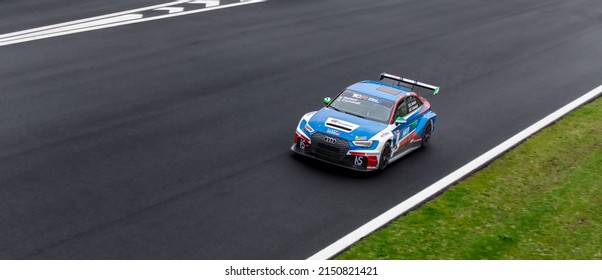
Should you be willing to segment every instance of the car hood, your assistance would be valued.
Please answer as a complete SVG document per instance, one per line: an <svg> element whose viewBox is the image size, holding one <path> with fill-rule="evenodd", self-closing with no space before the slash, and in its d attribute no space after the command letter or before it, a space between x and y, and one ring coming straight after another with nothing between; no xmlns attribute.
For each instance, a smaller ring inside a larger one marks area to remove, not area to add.
<svg viewBox="0 0 602 280"><path fill-rule="evenodd" d="M315 131L343 138L350 141L359 140L367 140L383 130L387 127L387 125L379 122L366 119L341 112L335 110L327 107L325 107L313 114L308 123Z"/></svg>

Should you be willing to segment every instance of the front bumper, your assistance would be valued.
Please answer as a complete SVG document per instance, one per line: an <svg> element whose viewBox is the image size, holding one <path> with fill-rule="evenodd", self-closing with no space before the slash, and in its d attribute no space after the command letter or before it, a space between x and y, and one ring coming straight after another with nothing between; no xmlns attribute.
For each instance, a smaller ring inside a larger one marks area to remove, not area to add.
<svg viewBox="0 0 602 280"><path fill-rule="evenodd" d="M325 155L313 152L309 147L311 144L308 139L297 134L295 138L295 143L292 145L291 150L297 153L307 157L325 162L341 167L358 171L367 172L377 170L379 156L371 153L367 153L356 151L349 151L343 158L335 158ZM305 141L306 146L305 150L300 148L300 141Z"/></svg>

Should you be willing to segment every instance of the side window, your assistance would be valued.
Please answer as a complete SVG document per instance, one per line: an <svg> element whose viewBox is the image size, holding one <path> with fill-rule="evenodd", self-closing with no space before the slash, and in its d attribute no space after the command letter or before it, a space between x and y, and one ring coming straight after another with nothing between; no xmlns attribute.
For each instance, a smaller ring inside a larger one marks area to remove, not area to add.
<svg viewBox="0 0 602 280"><path fill-rule="evenodd" d="M409 110L408 111L408 112L412 112L419 108L422 104L420 100L414 96L410 96L406 98Z"/></svg>
<svg viewBox="0 0 602 280"><path fill-rule="evenodd" d="M403 117L408 114L408 109L406 101L407 101L407 98L404 98L398 105L396 109L396 112L394 118L395 119L399 117Z"/></svg>

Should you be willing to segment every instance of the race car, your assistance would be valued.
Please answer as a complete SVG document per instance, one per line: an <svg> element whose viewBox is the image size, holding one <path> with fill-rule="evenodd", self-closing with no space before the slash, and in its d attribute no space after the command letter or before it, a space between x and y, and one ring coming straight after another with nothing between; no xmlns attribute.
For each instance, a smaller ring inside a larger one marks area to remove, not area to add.
<svg viewBox="0 0 602 280"><path fill-rule="evenodd" d="M373 171L385 169L389 164L416 149L427 146L434 131L437 116L426 99L414 92L415 86L432 90L436 95L439 91L439 87L383 72L378 81L367 80L356 83L348 87L333 99L328 97L324 98L325 107L317 111L306 113L297 124L292 150L299 154L347 168L360 171ZM384 83L388 80L392 83Z"/></svg>

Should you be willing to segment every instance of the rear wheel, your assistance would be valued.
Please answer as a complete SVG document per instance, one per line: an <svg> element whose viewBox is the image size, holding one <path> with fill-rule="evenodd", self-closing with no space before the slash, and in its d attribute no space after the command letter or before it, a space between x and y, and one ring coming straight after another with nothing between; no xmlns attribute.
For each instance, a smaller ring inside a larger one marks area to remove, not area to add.
<svg viewBox="0 0 602 280"><path fill-rule="evenodd" d="M381 153L380 157L379 170L383 170L388 166L391 155L391 149L390 144L391 143L387 142Z"/></svg>
<svg viewBox="0 0 602 280"><path fill-rule="evenodd" d="M424 130L423 136L422 138L421 145L422 147L426 147L430 141L431 136L432 132L432 120L429 120L429 121Z"/></svg>

